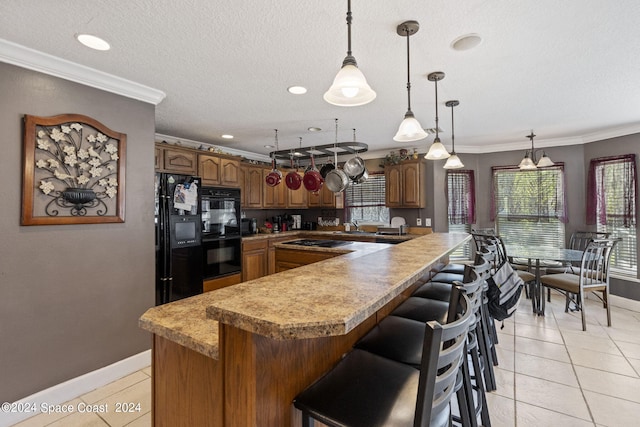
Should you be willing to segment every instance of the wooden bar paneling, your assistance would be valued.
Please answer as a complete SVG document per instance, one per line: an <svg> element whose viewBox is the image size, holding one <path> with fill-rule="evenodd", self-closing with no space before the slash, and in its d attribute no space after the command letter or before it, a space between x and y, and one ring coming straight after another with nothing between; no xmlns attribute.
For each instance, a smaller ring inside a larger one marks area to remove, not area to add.
<svg viewBox="0 0 640 427"><path fill-rule="evenodd" d="M193 426L212 427L219 427L223 425L223 373L221 361L213 359L154 334L152 368L153 427Z"/></svg>

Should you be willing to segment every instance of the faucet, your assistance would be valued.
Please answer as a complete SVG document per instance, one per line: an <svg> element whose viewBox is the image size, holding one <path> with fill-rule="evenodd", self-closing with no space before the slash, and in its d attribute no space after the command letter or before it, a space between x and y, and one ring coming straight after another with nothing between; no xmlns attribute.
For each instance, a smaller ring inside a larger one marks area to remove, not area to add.
<svg viewBox="0 0 640 427"><path fill-rule="evenodd" d="M360 232L359 227L357 220L352 220L351 223L355 226L355 230Z"/></svg>

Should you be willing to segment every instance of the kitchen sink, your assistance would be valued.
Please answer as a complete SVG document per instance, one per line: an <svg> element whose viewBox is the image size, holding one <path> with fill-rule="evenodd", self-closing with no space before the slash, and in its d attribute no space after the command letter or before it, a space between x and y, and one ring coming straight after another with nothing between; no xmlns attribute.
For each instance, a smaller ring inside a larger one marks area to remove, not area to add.
<svg viewBox="0 0 640 427"><path fill-rule="evenodd" d="M304 246L317 247L332 248L353 243L348 241L326 240L321 240L303 239L301 240L297 240L288 242L284 242L284 244L291 245Z"/></svg>
<svg viewBox="0 0 640 427"><path fill-rule="evenodd" d="M374 232L369 232L357 230L353 230L351 231L337 231L336 234L340 234L357 235L371 235L373 236L377 234Z"/></svg>

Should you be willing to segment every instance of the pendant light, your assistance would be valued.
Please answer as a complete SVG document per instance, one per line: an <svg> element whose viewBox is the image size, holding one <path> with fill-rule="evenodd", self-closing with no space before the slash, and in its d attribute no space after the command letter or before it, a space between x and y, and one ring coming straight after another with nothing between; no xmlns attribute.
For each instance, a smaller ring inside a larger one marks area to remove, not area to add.
<svg viewBox="0 0 640 427"><path fill-rule="evenodd" d="M352 20L351 7L351 0L348 0L347 22L348 32L348 46L347 55L343 62L342 67L336 76L332 85L324 95L323 99L330 104L340 106L357 106L364 105L373 101L376 97L376 92L372 90L363 74L358 68L356 60L352 55L351 44L351 24Z"/></svg>
<svg viewBox="0 0 640 427"><path fill-rule="evenodd" d="M428 80L435 82L435 112L436 110L435 126L436 136L426 155L424 157L430 160L438 160L448 158L450 155L444 146L441 142L439 136L439 128L438 121L439 123L438 112L438 96L437 85L438 81L444 79L445 75L443 72L433 72L428 75Z"/></svg>
<svg viewBox="0 0 640 427"><path fill-rule="evenodd" d="M536 158L535 153L540 150L534 149L534 144L533 140L535 136L532 129L530 134L526 136L531 142L531 150L527 150L524 157L519 165L519 170L534 170L540 167L544 167L553 166L554 162L548 157L544 151L542 156L536 165Z"/></svg>
<svg viewBox="0 0 640 427"><path fill-rule="evenodd" d="M452 143L452 151L444 166L442 166L446 169L457 169L465 167L457 155L455 151L455 145L454 138L455 140L454 131L454 107L460 104L458 100L450 100L445 103L446 106L451 108L451 123L452 133L451 137Z"/></svg>
<svg viewBox="0 0 640 427"><path fill-rule="evenodd" d="M420 140L426 138L427 134L415 117L411 109L411 103L410 92L411 88L410 77L410 55L409 42L410 36L416 33L419 29L419 23L416 21L407 21L397 26L397 35L406 36L407 46L407 92L408 108L403 120L400 125L396 134L393 138L394 141L401 142L408 142Z"/></svg>

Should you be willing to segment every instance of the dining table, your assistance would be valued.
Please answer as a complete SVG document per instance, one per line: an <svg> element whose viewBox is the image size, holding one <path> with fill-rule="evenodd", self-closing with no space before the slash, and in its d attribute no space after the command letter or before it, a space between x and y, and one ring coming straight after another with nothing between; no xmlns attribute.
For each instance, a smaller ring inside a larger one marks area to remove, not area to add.
<svg viewBox="0 0 640 427"><path fill-rule="evenodd" d="M528 260L528 267L535 275L535 281L530 288L530 295L532 302L533 313L544 317L545 309L545 301L544 294L540 280L541 272L541 263L544 261L555 261L562 262L564 266L573 262L581 261L584 252L580 250L534 245L512 244L506 244L506 251L509 258L520 258Z"/></svg>

